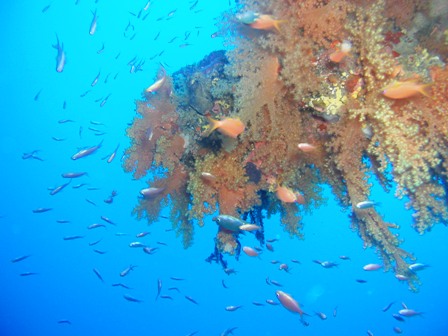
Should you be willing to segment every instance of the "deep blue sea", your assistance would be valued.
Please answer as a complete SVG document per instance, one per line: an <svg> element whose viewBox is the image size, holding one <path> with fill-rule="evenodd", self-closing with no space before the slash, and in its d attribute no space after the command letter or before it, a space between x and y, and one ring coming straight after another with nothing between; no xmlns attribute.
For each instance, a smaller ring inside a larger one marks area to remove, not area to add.
<svg viewBox="0 0 448 336"><path fill-rule="evenodd" d="M143 90L155 80L161 62L170 74L187 65L197 62L210 52L224 48L222 38L211 38L222 13L234 4L228 0L188 0L153 0L145 11L146 0L115 1L111 0L16 0L0 2L1 125L0 142L1 172L0 209L0 336L109 335L225 335L225 330L235 328L232 335L369 335L394 335L393 327L399 327L405 335L448 335L447 298L448 229L438 224L431 231L421 236L411 228L411 212L403 209L405 203L375 187L371 198L382 203L377 208L386 220L399 224L404 248L418 256L417 261L431 266L419 273L422 283L417 293L412 292L389 271L366 272L361 268L367 263L382 263L373 249L364 249L362 241L350 227L349 213L341 211L327 187L327 205L304 216L304 240L292 239L283 230L277 217L265 220L266 238L277 238L273 252L265 250L258 259L242 255L239 261L228 257L229 265L238 272L227 276L218 265L203 261L213 250L217 224L207 217L203 228L197 227L193 246L185 250L165 217L149 227L144 220L138 221L132 213L141 189L147 187L147 178L137 181L122 169L123 151L130 145L125 131L135 115L135 100L141 99ZM291 294L311 316L307 327L301 324L298 316L277 305L266 304L267 298L277 302L275 292L279 289ZM399 322L391 316L402 308L402 303L424 314ZM51 190L68 182L60 174L83 170L89 175L74 179L60 192L50 196ZM66 65L62 73L56 72L57 39L66 52ZM75 161L70 158L82 148L97 145L103 144L94 155ZM158 249L151 256L128 245L136 240ZM314 259L338 262L338 267L327 269L313 263ZM131 73L129 61L144 61L141 71ZM271 260L286 262L291 266L290 274L282 271ZM89 34L94 12L97 16L97 28L93 35ZM110 164L106 159L118 147L117 155ZM136 266L123 278L120 273L131 265ZM266 278L280 282L282 288L267 283ZM230 305L243 307L232 312L224 310ZM111 203L105 202L113 191L118 192ZM317 311L327 314L325 321L316 316ZM47 212L33 213L38 208L52 208ZM105 224L99 228L87 229L93 223ZM146 237L136 238L137 233L150 231ZM253 245L251 234L241 238ZM109 218L115 225L102 221L101 216ZM156 300L159 280L162 286L160 295ZM341 255L349 256L351 260L340 260ZM120 283L130 288L111 286ZM125 296L141 301L126 301ZM23 261L11 261L28 255ZM381 311L392 302L389 311ZM91 85L99 73L98 83ZM256 307L254 300L265 305Z"/></svg>

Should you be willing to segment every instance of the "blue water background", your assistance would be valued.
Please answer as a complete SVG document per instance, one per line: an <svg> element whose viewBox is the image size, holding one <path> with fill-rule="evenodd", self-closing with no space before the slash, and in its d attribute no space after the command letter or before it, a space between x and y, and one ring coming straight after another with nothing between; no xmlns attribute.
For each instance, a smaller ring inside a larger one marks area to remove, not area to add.
<svg viewBox="0 0 448 336"><path fill-rule="evenodd" d="M222 48L222 38L211 38L221 12L229 8L228 0L199 1L195 9L189 10L194 1L154 0L143 16L149 13L144 21L133 16L145 6L146 1L78 1L54 1L3 1L0 6L1 121L0 146L1 167L0 210L0 336L67 335L185 335L195 331L200 335L218 335L227 328L236 327L234 335L365 335L368 329L375 335L393 335L393 326L399 326L406 335L446 335L448 328L446 315L448 236L446 227L437 226L430 232L420 237L411 227L411 212L404 210L404 203L376 187L371 198L382 203L379 209L386 219L399 224L403 247L431 266L420 273L422 284L419 293L413 293L391 273L362 271L363 264L380 262L373 249L365 249L357 233L351 230L347 213L342 212L327 189L328 205L303 217L305 240L291 239L282 229L277 217L265 221L266 237L280 239L274 244L275 252L265 251L260 258L241 257L239 263L229 256L229 266L238 270L236 275L226 275L218 265L203 262L212 251L216 225L209 217L204 228L195 227L194 247L184 250L166 218L149 227L144 221L137 221L131 212L137 201L138 191L146 185L145 180L134 181L131 175L123 172L120 159L129 142L124 131L135 114L135 100L141 98L141 91L153 82L161 61L171 74L182 66L196 62L211 51ZM275 298L276 287L265 283L266 276L283 284L282 290L293 295L308 313L323 312L329 317L324 322L315 316L309 318L310 327L302 327L298 317L279 306L254 306L251 302ZM90 175L75 180L63 191L51 197L49 189L68 182L59 175L71 171L87 171ZM390 316L401 308L401 302L425 314L400 323ZM67 64L62 74L55 72L56 34L66 50ZM77 161L69 159L81 147L95 145L105 139L98 153ZM153 256L129 247L129 243L138 240L159 249ZM127 63L135 56L146 61L141 72L131 73ZM117 225L90 230L86 227L93 223L102 223L100 216L110 217ZM313 259L334 261L340 264L337 268L325 269L314 263ZM94 10L98 13L98 29L92 37L88 34ZM292 269L290 275L269 262L274 259L288 263ZM22 160L22 154L36 149L43 160ZM162 294L172 296L173 300L156 298L158 278L163 282ZM117 157L110 165L102 158L111 154L119 143L120 147ZM135 27L135 39L123 33L130 21ZM249 234L242 238L243 245L256 246L255 238ZM118 274L130 264L138 266L123 279ZM104 202L113 190L119 192L111 205ZM31 210L48 206L52 211L35 215ZM244 305L239 311L227 312L224 308L229 305ZM106 134L100 137L88 130L89 126L103 130ZM123 293L144 301L137 303L125 301ZM84 235L83 239L64 241L63 236ZM12 259L24 255L32 255L22 262L10 263ZM187 31L191 31L187 47L180 48ZM141 239L134 238L136 234L148 230L152 233ZM109 99L102 108L96 100L109 95ZM120 281L133 289L110 286ZM101 282L93 272L95 267L106 281ZM388 312L381 311L391 301L396 302ZM91 83L100 71L98 85L91 87ZM18 274L32 271L39 274L25 277ZM198 306L185 299L184 294L194 298ZM339 260L340 255L351 256L351 261ZM104 126L90 125L91 120L102 122ZM71 188L78 183L88 183L79 189ZM108 252L102 255L93 252L93 248ZM70 320L71 324L59 324L60 320ZM299 259L301 264L293 264L290 259ZM355 279L365 279L368 283L360 284ZM67 138L59 143L52 137ZM57 123L65 118L75 122ZM87 90L91 90L84 98L79 96ZM70 220L65 225L55 220ZM50 3L50 7L42 14L42 9ZM100 239L95 247L88 244ZM109 72L109 83L103 83ZM167 290L177 286L181 291ZM331 316L337 306L337 317ZM97 53L104 43L104 52ZM162 56L149 59L163 51ZM129 235L117 236L118 231ZM185 278L176 281L169 277ZM222 287L222 279L229 288Z"/></svg>

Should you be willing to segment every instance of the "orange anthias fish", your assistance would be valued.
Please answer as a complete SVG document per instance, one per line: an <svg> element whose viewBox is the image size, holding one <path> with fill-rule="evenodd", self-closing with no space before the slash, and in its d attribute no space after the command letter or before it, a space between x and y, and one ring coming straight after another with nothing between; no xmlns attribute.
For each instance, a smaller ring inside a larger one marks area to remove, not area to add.
<svg viewBox="0 0 448 336"><path fill-rule="evenodd" d="M205 132L205 136L210 135L214 130L218 130L221 133L225 135L233 138L237 138L244 130L245 126L239 119L233 118L226 118L222 120L217 120L210 118L212 117L207 117L209 124L209 129Z"/></svg>
<svg viewBox="0 0 448 336"><path fill-rule="evenodd" d="M275 29L280 33L280 29L279 24L285 22L284 20L280 20L274 19L271 15L261 14L255 19L253 23L249 24L252 28L256 29L265 30L270 30L274 28Z"/></svg>
<svg viewBox="0 0 448 336"><path fill-rule="evenodd" d="M395 81L390 84L383 89L382 93L385 97L393 99L403 99L413 97L419 93L424 95L430 97L429 93L427 91L428 87L432 84L424 84L418 83L418 79L410 79L412 80L400 81Z"/></svg>
<svg viewBox="0 0 448 336"><path fill-rule="evenodd" d="M300 204L304 204L305 202L303 195L298 192L294 192L294 191L287 187L282 186L278 186L276 191L276 195L279 200L285 203L294 203L296 202Z"/></svg>
<svg viewBox="0 0 448 336"><path fill-rule="evenodd" d="M340 46L337 50L330 54L329 58L332 62L336 63L340 63L344 58L350 54L351 48L352 46L350 42L348 41L343 41Z"/></svg>

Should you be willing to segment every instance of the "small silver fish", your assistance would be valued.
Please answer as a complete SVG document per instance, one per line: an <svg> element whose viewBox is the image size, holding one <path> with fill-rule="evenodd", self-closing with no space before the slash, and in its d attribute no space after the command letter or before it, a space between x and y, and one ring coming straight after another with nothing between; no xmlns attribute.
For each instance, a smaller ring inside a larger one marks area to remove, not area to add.
<svg viewBox="0 0 448 336"><path fill-rule="evenodd" d="M380 204L381 203L377 202L366 200L367 201L363 201L356 204L356 207L359 209L367 209L372 208Z"/></svg>
<svg viewBox="0 0 448 336"><path fill-rule="evenodd" d="M98 145L83 149L72 155L71 159L74 160L76 160L85 157L94 153L100 148L101 148L103 140Z"/></svg>
<svg viewBox="0 0 448 336"><path fill-rule="evenodd" d="M60 43L57 34L56 36L57 38L57 42L54 46L53 44L53 48L57 49L56 66L56 71L60 73L63 71L66 63L66 55L64 49L64 45Z"/></svg>

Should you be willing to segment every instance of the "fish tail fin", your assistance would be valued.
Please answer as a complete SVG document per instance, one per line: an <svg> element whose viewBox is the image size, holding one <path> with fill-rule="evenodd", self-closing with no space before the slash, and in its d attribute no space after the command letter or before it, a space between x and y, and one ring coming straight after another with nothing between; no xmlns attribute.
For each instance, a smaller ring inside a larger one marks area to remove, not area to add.
<svg viewBox="0 0 448 336"><path fill-rule="evenodd" d="M280 33L281 32L280 25L281 24L285 23L287 21L285 20L274 20L274 24L273 22L274 27L277 31L278 32Z"/></svg>
<svg viewBox="0 0 448 336"><path fill-rule="evenodd" d="M430 89L433 83L427 83L429 84L424 84L419 88L419 92L423 95L429 98L434 99L434 98L431 94L431 89Z"/></svg>
<svg viewBox="0 0 448 336"><path fill-rule="evenodd" d="M208 120L209 124L208 128L203 134L204 137L208 137L211 133L219 127L219 121L214 119L209 116L206 116L207 120Z"/></svg>
<svg viewBox="0 0 448 336"><path fill-rule="evenodd" d="M56 33L56 37L57 41L56 44L53 44L52 47L56 49L59 49L60 45L58 36Z"/></svg>

